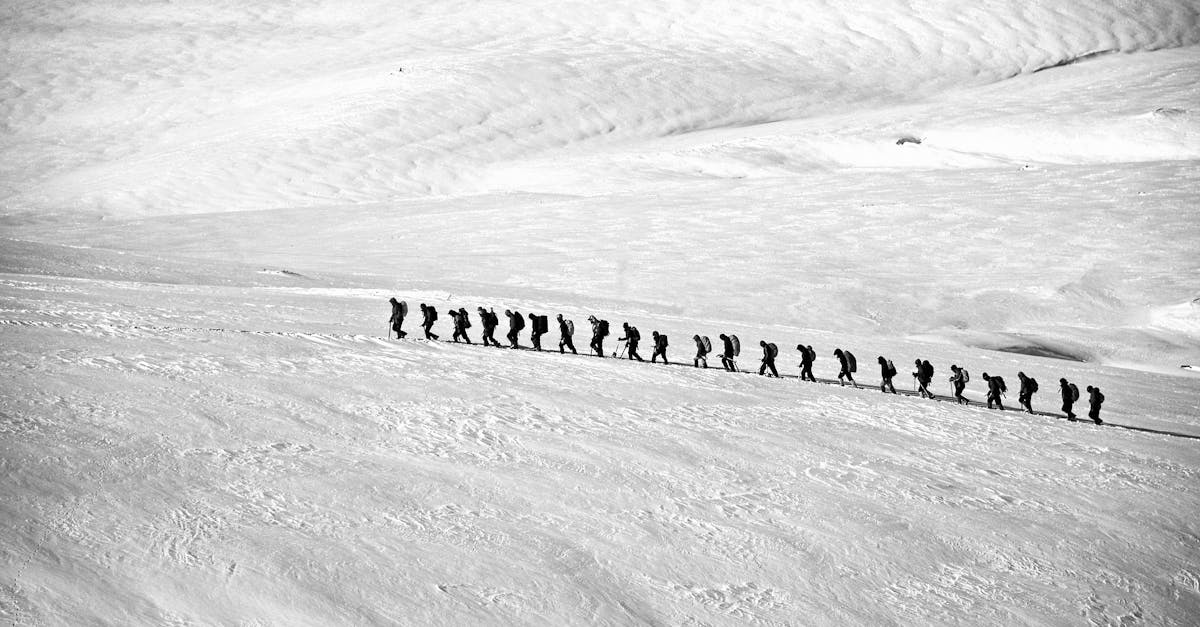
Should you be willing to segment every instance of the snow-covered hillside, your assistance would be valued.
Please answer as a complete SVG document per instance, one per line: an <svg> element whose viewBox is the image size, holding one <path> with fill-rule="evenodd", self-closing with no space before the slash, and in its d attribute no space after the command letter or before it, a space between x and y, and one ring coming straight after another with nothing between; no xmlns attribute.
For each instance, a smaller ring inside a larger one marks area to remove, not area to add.
<svg viewBox="0 0 1200 627"><path fill-rule="evenodd" d="M1186 365L1200 364L1200 10L1193 1L1129 2L417 2L108 2L53 0L0 6L0 579L0 619L17 624L1195 624L1200 618L1200 381ZM584 329L589 313L670 335L672 360L685 361L692 334L738 333L749 370L759 338L782 346L781 371L795 374L798 341L818 348L817 376L832 379L835 346L857 353L864 383L877 385L876 354L904 368L919 356L935 363L940 394L951 362L970 369L969 398L982 401L981 373L1037 376L1036 416L827 385L576 356L385 339L388 299L566 315ZM1056 417L1058 377L1105 390L1105 426Z"/></svg>

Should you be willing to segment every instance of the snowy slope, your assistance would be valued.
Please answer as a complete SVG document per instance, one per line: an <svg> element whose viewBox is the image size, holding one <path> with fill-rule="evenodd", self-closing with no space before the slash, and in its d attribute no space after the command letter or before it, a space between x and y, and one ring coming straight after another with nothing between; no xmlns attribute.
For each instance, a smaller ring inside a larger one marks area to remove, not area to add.
<svg viewBox="0 0 1200 627"><path fill-rule="evenodd" d="M1200 385L1184 364L1200 364L1200 229L1195 220L1200 178L1200 11L1193 2L545 2L106 2L54 0L0 6L0 550L0 619L16 624L1195 624L1200 616ZM940 394L951 362L970 369L969 398L982 400L982 372L1039 379L1035 416L750 375L384 338L388 296L473 310L479 304L573 317L581 349L589 313L670 335L672 360L686 359L692 333L739 333L750 369L759 338L779 343L781 372L795 373L798 341L818 348L817 376L832 379L835 346L858 354L863 384L876 384L875 355L895 360L902 389L913 358L932 360ZM1058 377L1105 390L1104 427L1058 418Z"/></svg>
<svg viewBox="0 0 1200 627"><path fill-rule="evenodd" d="M30 347L4 354L6 385L26 392L4 400L7 541L4 610L16 623L194 621L210 622L593 623L791 623L1144 621L1186 625L1200 609L1195 556L1199 427L1196 387L1143 408L1193 439L888 396L876 392L613 360L415 342L391 343L343 321L384 295L352 292L43 279L6 285L11 305L29 308L0 332ZM1161 391L1164 380L1034 358L973 357L972 371L1026 369L1044 382L1035 406L1050 409L1054 374L1102 385L1113 398L1106 417L1116 425L1146 424L1147 418L1129 397ZM919 353L943 365L955 353L934 346L890 345L881 349L896 358ZM832 377L830 343L808 334L820 350L818 376ZM847 343L863 357L866 382L868 345Z"/></svg>
<svg viewBox="0 0 1200 627"><path fill-rule="evenodd" d="M680 134L925 101L950 89L985 85L1092 55L1167 49L1200 43L1200 9L1192 2L993 2L983 6L903 1L705 2L438 2L384 2L62 2L12 3L5 9L3 67L5 205L12 209L87 210L124 214L226 211L383 200L417 194L479 190L481 172L516 158L559 154ZM1185 68L1164 67L1153 76L1195 90L1195 51ZM1193 101L1181 93L1144 111ZM991 115L992 131L1009 132L1011 125ZM1190 112L1177 122L1194 132L1198 121ZM962 142L948 135L944 144L954 148ZM844 155L818 157L840 163Z"/></svg>

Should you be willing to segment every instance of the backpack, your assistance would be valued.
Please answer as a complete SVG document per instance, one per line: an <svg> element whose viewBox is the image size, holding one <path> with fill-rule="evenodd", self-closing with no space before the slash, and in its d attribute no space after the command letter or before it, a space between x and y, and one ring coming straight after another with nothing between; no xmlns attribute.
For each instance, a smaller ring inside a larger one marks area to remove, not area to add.
<svg viewBox="0 0 1200 627"><path fill-rule="evenodd" d="M426 308L429 314L429 319L431 323L436 321L438 318L438 312L434 307L430 306Z"/></svg>
<svg viewBox="0 0 1200 627"><path fill-rule="evenodd" d="M934 368L929 360L925 360L921 365L923 377L931 382L934 375Z"/></svg>
<svg viewBox="0 0 1200 627"><path fill-rule="evenodd" d="M857 372L857 364L855 356L849 351L844 351L844 355L846 356L849 367L849 372L853 373Z"/></svg>
<svg viewBox="0 0 1200 627"><path fill-rule="evenodd" d="M996 381L998 389L1002 393L1006 393L1007 389L1006 384L1003 378L999 376L996 376L991 378Z"/></svg>
<svg viewBox="0 0 1200 627"><path fill-rule="evenodd" d="M1078 401L1080 397L1080 393L1078 388L1075 383L1070 383L1069 388L1072 395L1073 402Z"/></svg>
<svg viewBox="0 0 1200 627"><path fill-rule="evenodd" d="M886 365L885 369L887 378L891 378L897 376L897 371L891 359L886 360Z"/></svg>
<svg viewBox="0 0 1200 627"><path fill-rule="evenodd" d="M767 346L769 356L773 361L777 357L778 353L778 346L774 343L768 343Z"/></svg>
<svg viewBox="0 0 1200 627"><path fill-rule="evenodd" d="M1035 378L1029 377L1029 389L1031 393L1035 393L1038 391L1039 387Z"/></svg>
<svg viewBox="0 0 1200 627"><path fill-rule="evenodd" d="M636 327L630 326L626 336L629 340L636 341L640 341L640 333Z"/></svg>
<svg viewBox="0 0 1200 627"><path fill-rule="evenodd" d="M817 358L817 354L814 348L810 347L806 347L806 354L808 358L809 363L815 362Z"/></svg>
<svg viewBox="0 0 1200 627"><path fill-rule="evenodd" d="M663 348L668 347L668 337L664 334L660 334L659 339L659 346Z"/></svg>
<svg viewBox="0 0 1200 627"><path fill-rule="evenodd" d="M609 328L609 324L607 320L600 320L598 324L599 336L603 338L608 336L610 332Z"/></svg>
<svg viewBox="0 0 1200 627"><path fill-rule="evenodd" d="M573 321L571 320L567 320L566 323L567 327L568 335L573 335L575 330Z"/></svg>
<svg viewBox="0 0 1200 627"><path fill-rule="evenodd" d="M544 315L537 317L539 333L543 334L548 333L548 317Z"/></svg>
<svg viewBox="0 0 1200 627"><path fill-rule="evenodd" d="M961 369L962 382L965 384L965 383L969 382L970 378L968 371L965 369Z"/></svg>
<svg viewBox="0 0 1200 627"><path fill-rule="evenodd" d="M471 328L471 323L468 315L465 309L460 309L459 312L460 319L463 321L463 328Z"/></svg>
<svg viewBox="0 0 1200 627"><path fill-rule="evenodd" d="M513 321L513 328L518 331L525 329L525 324L524 317L518 312L514 312Z"/></svg>
<svg viewBox="0 0 1200 627"><path fill-rule="evenodd" d="M739 339L736 335L732 335L730 338L734 351L733 354L735 357L740 355L741 344Z"/></svg>
<svg viewBox="0 0 1200 627"><path fill-rule="evenodd" d="M701 340L705 353L709 353L712 351L712 347L710 339L706 336L702 336Z"/></svg>

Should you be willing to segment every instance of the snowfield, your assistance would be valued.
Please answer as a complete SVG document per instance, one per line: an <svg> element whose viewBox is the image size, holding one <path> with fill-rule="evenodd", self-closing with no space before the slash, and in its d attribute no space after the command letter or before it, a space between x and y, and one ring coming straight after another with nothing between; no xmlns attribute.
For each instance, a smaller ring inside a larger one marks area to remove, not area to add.
<svg viewBox="0 0 1200 627"><path fill-rule="evenodd" d="M0 616L10 624L730 624L1195 624L1200 621L1200 383L1192 367L1200 363L1200 11L1194 2L694 2L106 2L7 2L0 11ZM583 353L590 313L612 321L611 352L623 321L670 335L672 367L558 354L555 324L540 353L385 338L390 296L413 306L405 330L419 336L418 302L439 307L438 334L450 339L450 310L481 306L571 317ZM757 369L758 339L779 343L781 373L796 375L799 341L817 348L816 376L833 380L838 346L858 355L861 389L721 372L691 368L691 334L741 336L743 370ZM969 369L971 407L878 393L877 354L894 359L904 391L913 359L930 359L941 396L953 362ZM984 371L1005 376L1014 408L1018 370L1039 379L1033 415L982 408ZM1104 390L1103 426L1061 419L1058 377Z"/></svg>

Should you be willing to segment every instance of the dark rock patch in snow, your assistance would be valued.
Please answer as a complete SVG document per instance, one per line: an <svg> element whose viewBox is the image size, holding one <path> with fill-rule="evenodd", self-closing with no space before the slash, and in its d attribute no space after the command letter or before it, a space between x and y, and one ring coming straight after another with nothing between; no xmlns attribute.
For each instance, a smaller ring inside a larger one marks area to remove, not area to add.
<svg viewBox="0 0 1200 627"><path fill-rule="evenodd" d="M261 274L265 274L290 277L293 278L299 278L308 279L309 277L299 273L284 269L264 269L257 271Z"/></svg>

